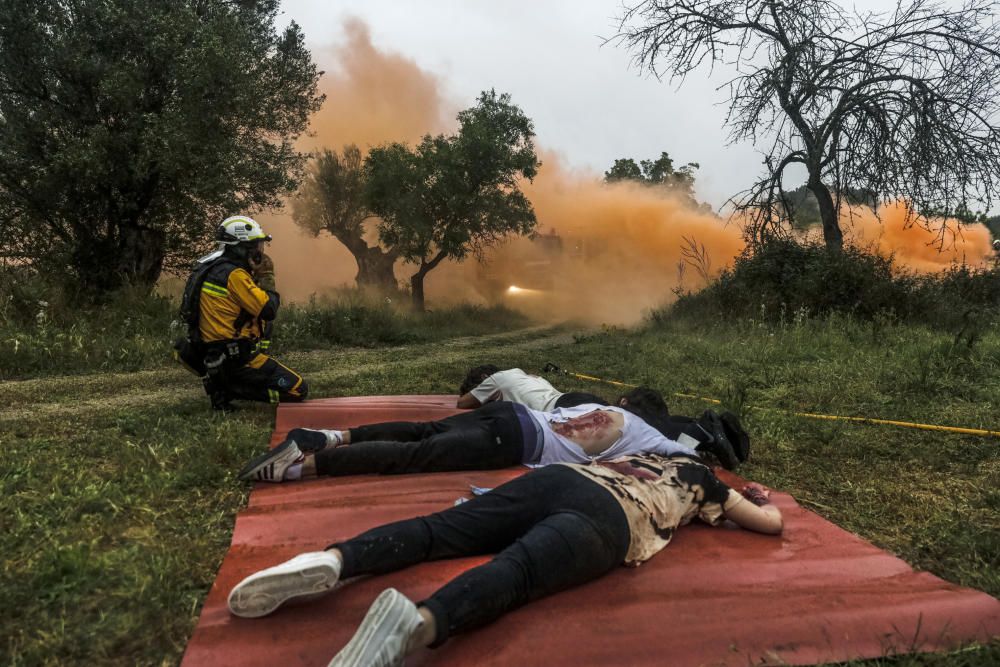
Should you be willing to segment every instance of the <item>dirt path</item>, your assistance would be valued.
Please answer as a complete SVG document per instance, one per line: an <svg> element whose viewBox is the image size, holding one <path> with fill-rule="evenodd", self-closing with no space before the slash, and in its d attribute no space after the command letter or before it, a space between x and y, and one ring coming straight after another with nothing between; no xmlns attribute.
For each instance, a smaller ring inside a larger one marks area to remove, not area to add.
<svg viewBox="0 0 1000 667"><path fill-rule="evenodd" d="M3 383L0 387L0 423L24 420L65 419L102 412L111 414L144 406L205 398L191 374L178 367L170 367L126 373L103 373L53 377ZM514 350L532 350L571 343L573 334L561 327L533 327L500 333L386 348L341 348L282 354L281 360L306 375L318 395L329 395L321 390L361 375L391 370L395 373L440 364L455 363L472 356L472 352L502 348L507 352Z"/></svg>

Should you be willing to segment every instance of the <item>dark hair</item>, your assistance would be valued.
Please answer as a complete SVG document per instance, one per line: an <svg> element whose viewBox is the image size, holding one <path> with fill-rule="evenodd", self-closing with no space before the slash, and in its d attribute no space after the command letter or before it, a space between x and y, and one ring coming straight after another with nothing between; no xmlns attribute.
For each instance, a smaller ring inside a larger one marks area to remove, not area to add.
<svg viewBox="0 0 1000 667"><path fill-rule="evenodd" d="M648 387L638 387L619 397L619 405L624 398L626 402L622 407L638 417L666 437L673 439L670 433L669 416L669 410L661 393Z"/></svg>
<svg viewBox="0 0 1000 667"><path fill-rule="evenodd" d="M477 386L487 378L500 370L497 366L488 364L471 368L468 372L466 377L460 387L459 394L463 395L469 392Z"/></svg>
<svg viewBox="0 0 1000 667"><path fill-rule="evenodd" d="M663 419L669 417L668 407L661 393L649 387L636 387L620 397L619 404L623 398L627 403L622 407L647 421L653 418Z"/></svg>

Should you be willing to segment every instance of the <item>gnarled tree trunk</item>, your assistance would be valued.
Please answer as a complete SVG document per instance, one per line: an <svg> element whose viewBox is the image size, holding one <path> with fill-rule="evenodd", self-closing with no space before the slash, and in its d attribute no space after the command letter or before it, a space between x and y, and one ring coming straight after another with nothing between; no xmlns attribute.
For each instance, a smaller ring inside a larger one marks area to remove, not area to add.
<svg viewBox="0 0 1000 667"><path fill-rule="evenodd" d="M160 277L165 257L165 237L161 230L130 226L122 229L119 239L119 250L117 260L117 272L129 284L151 289Z"/></svg>
<svg viewBox="0 0 1000 667"><path fill-rule="evenodd" d="M394 270L394 264L399 254L392 249L384 251L378 246L370 247L363 238L359 227L353 233L349 230L339 230L335 233L331 231L331 234L347 247L354 257L358 265L358 271L354 279L358 287L367 287L390 292L398 291Z"/></svg>
<svg viewBox="0 0 1000 667"><path fill-rule="evenodd" d="M364 251L352 251L358 264L358 272L356 276L356 282L359 288L373 288L383 292L392 292L399 291L394 272L394 264L399 254L393 251L383 251L378 247L366 247Z"/></svg>

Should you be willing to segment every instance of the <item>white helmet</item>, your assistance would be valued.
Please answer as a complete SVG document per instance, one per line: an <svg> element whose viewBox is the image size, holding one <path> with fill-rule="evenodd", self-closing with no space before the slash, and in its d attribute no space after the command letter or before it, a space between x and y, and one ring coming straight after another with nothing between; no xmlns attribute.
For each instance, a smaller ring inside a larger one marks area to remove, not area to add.
<svg viewBox="0 0 1000 667"><path fill-rule="evenodd" d="M271 236L265 234L259 224L250 217L237 215L225 219L218 228L217 239L224 245L237 245L241 243L261 240L266 241L271 241Z"/></svg>

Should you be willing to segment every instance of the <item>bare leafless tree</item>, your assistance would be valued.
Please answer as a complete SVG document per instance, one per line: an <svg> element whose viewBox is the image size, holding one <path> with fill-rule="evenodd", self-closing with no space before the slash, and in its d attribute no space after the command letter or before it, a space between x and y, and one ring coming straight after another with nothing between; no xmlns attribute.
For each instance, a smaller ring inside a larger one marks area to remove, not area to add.
<svg viewBox="0 0 1000 667"><path fill-rule="evenodd" d="M904 198L919 212L943 214L971 210L970 201L990 207L1000 185L1000 27L996 1L968 0L954 9L930 0L912 0L884 13L845 10L830 0L648 0L626 8L615 41L630 49L637 66L662 78L681 81L698 67L732 62L738 74L724 85L731 97L727 123L734 141L750 140L764 147L766 173L751 188L730 200L749 217L748 236L757 243L778 232L795 213L785 196L784 171L791 165L802 165L808 175L807 186L818 202L826 245L837 250L844 244L838 216L845 197L861 195L869 205Z"/></svg>

